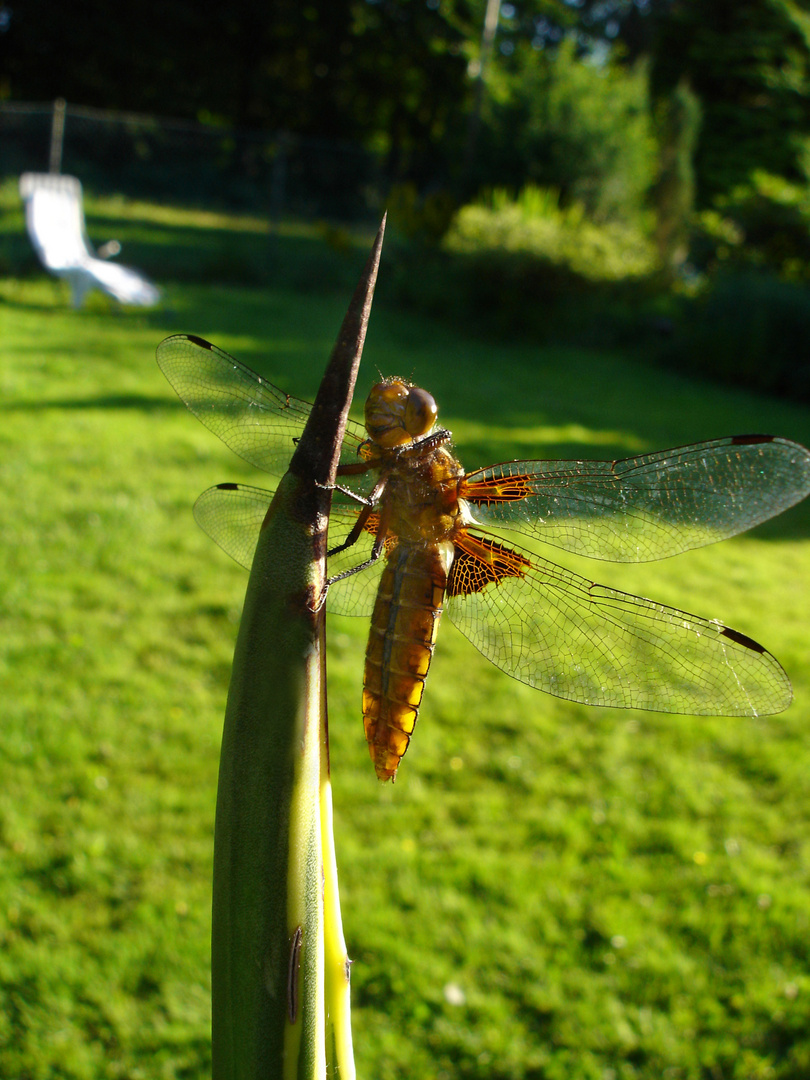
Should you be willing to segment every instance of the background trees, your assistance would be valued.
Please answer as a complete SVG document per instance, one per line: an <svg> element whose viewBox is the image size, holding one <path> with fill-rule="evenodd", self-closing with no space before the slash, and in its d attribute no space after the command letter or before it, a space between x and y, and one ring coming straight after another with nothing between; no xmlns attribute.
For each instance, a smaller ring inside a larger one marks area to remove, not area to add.
<svg viewBox="0 0 810 1080"><path fill-rule="evenodd" d="M191 0L145 0L132 10L90 0L78 7L31 0L17 7L0 0L0 96L37 102L64 96L72 103L179 117L246 131L262 130L351 142L376 155L386 189L409 184L417 200L441 191L448 205L459 205L496 186L518 193L527 183L555 191L563 208L577 204L593 222L629 221L656 241L662 268L675 274L689 254L701 270L736 261L771 266L782 276L802 277L810 246L810 17L795 0L512 0L500 0L497 32L485 72L480 63L486 0L241 0L202 12Z"/></svg>

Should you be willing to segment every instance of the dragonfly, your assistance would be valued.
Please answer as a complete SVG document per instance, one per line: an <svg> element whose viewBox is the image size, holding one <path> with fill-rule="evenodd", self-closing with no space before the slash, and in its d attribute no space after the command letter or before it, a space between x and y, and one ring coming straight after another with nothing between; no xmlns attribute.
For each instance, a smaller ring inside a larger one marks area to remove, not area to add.
<svg viewBox="0 0 810 1080"><path fill-rule="evenodd" d="M349 420L343 444L329 525L327 610L337 614L371 616L362 699L364 730L377 777L393 780L415 729L442 613L490 660L511 677L558 697L592 705L699 715L757 716L782 712L792 701L792 687L780 663L754 639L721 623L595 583L511 542L512 533L592 559L634 563L661 559L736 535L784 511L810 493L810 452L797 443L768 435L731 436L619 460L517 460L466 472L453 452L450 432L438 426L434 397L404 379L391 378L374 385L365 406L365 426ZM158 364L187 408L246 462L272 475L282 477L313 406L286 393L219 348L196 335L167 337L157 348ZM204 491L193 507L197 523L227 554L249 569L273 492L244 484L223 483Z"/></svg>

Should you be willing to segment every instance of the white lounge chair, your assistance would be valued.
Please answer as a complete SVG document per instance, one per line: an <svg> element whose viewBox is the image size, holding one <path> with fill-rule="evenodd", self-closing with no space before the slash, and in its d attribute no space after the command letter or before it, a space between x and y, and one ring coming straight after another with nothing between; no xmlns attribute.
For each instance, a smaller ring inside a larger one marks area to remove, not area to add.
<svg viewBox="0 0 810 1080"><path fill-rule="evenodd" d="M121 246L114 240L95 252L86 234L81 183L76 177L58 174L25 173L20 177L19 190L25 203L27 230L36 253L46 270L69 281L73 308L80 308L88 292L94 288L99 288L123 304L151 306L159 301L160 291L137 271L98 257L117 254Z"/></svg>

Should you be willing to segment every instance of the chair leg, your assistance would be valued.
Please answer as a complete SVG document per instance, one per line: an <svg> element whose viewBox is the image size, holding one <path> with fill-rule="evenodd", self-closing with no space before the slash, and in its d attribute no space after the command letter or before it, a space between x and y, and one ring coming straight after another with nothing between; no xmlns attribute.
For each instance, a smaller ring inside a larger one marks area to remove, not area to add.
<svg viewBox="0 0 810 1080"><path fill-rule="evenodd" d="M67 275L71 291L71 306L75 309L80 309L83 305L88 292L92 287L92 283L86 274L82 273L74 273Z"/></svg>

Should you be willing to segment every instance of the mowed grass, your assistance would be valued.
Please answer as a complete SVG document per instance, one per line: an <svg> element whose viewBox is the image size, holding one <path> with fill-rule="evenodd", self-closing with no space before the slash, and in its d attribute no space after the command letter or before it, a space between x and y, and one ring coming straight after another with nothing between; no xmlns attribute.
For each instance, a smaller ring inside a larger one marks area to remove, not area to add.
<svg viewBox="0 0 810 1080"><path fill-rule="evenodd" d="M329 708L339 867L353 982L355 1047L361 1078L617 1079L622 1078L795 1078L810 1074L810 686L808 606L810 507L801 507L744 538L646 567L621 567L543 553L589 577L719 619L762 641L788 668L797 698L788 713L769 719L692 718L579 707L531 691L490 666L447 622L443 626L416 736L394 786L376 782L358 715L366 623L334 618L329 625ZM0 282L0 522L2 526L0 692L0 1076L16 1080L201 1078L210 1074L209 950L212 838L221 721L246 575L197 530L189 509L199 491L224 479L270 486L185 411L153 362L155 346L167 333L187 330L210 338L288 390L312 395L349 297L339 292L264 291L167 282L167 303L151 313L119 312L98 296L84 312L70 312L62 285L36 277ZM616 456L734 432L769 431L810 443L810 410L676 377L622 356L479 342L379 305L372 316L358 401L381 371L411 377L433 391L468 468L511 457Z"/></svg>

